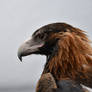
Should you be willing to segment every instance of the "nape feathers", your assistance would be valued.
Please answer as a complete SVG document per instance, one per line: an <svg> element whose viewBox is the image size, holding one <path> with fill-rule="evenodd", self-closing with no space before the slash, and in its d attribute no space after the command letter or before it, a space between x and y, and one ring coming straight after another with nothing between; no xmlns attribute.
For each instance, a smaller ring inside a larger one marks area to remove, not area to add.
<svg viewBox="0 0 92 92"><path fill-rule="evenodd" d="M69 78L90 87L92 87L92 67L91 69L92 65L92 48L90 44L91 41L88 39L84 31L81 30L77 28L71 26L69 27L66 26L64 30L66 29L66 31L64 32L58 32L53 34L53 32L49 39L59 38L58 39L60 40L57 42L58 50L54 56L50 58L46 65L44 69L44 71L43 73L49 72L48 71L52 73L56 80L62 80L64 78ZM65 25L67 25L66 23Z"/></svg>

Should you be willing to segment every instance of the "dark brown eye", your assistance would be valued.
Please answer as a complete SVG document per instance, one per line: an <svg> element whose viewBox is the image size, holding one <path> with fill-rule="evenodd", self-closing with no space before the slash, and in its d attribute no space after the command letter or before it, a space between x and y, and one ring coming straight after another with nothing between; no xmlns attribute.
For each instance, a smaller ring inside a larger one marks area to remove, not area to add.
<svg viewBox="0 0 92 92"><path fill-rule="evenodd" d="M40 35L39 37L40 39L44 39L44 35Z"/></svg>
<svg viewBox="0 0 92 92"><path fill-rule="evenodd" d="M38 37L39 39L44 40L46 38L46 34L39 34Z"/></svg>
<svg viewBox="0 0 92 92"><path fill-rule="evenodd" d="M46 40L44 39L48 36L47 35L46 33L42 34L38 33L40 34L35 35L34 38L37 39Z"/></svg>

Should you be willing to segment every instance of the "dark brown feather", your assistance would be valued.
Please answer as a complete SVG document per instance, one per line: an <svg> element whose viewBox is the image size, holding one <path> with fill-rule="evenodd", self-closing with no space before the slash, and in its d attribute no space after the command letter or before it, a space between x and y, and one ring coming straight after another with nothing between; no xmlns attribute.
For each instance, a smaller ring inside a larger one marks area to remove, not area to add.
<svg viewBox="0 0 92 92"><path fill-rule="evenodd" d="M69 26L66 24L64 24L63 28L66 29L66 32L62 32L62 29L61 32L54 33L53 35L53 32L49 38L49 40L57 38L59 38L58 45L59 49L58 47L58 53L53 57L48 62L45 67L43 73L50 72L54 76L56 80L62 80L62 78L69 78L83 84L87 86L92 87L92 59L91 55L92 57L92 47L90 45L90 40L89 40L84 32L84 31L81 30L77 28L70 26Z"/></svg>

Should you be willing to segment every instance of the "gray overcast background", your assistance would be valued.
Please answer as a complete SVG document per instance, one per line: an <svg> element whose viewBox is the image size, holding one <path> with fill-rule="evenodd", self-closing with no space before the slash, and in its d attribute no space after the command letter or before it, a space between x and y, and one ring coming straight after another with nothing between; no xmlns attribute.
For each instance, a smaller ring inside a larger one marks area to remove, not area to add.
<svg viewBox="0 0 92 92"><path fill-rule="evenodd" d="M30 90L33 90L35 86L37 81L40 77L40 75L44 66L45 62L45 56L40 56L34 55L26 57L23 59L23 63L20 62L17 57L17 50L21 43L26 39L31 36L31 35L35 30L44 25L49 23L58 22L65 22L84 30L88 32L89 38L92 39L92 0L0 0L0 92L33 92Z"/></svg>

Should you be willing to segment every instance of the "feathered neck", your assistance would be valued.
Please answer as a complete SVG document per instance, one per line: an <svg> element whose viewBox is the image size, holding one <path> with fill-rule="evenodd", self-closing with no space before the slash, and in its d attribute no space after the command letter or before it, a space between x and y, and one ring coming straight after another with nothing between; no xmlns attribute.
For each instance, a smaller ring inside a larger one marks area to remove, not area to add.
<svg viewBox="0 0 92 92"><path fill-rule="evenodd" d="M70 78L74 79L74 80L87 77L85 73L86 73L86 71L84 67L84 66L90 64L88 63L92 63L92 58L89 56L92 55L92 49L90 45L89 44L90 41L89 41L87 37L83 32L84 31L82 31L78 29L75 29L78 31L76 32L77 31L73 32L67 32L62 35L62 33L57 34L54 36L56 36L61 39L58 42L58 51L52 58L48 59L47 58L47 62L45 66L44 71L43 73L50 72L51 72L55 79L57 80L61 80L63 78L68 78L66 77Z"/></svg>

